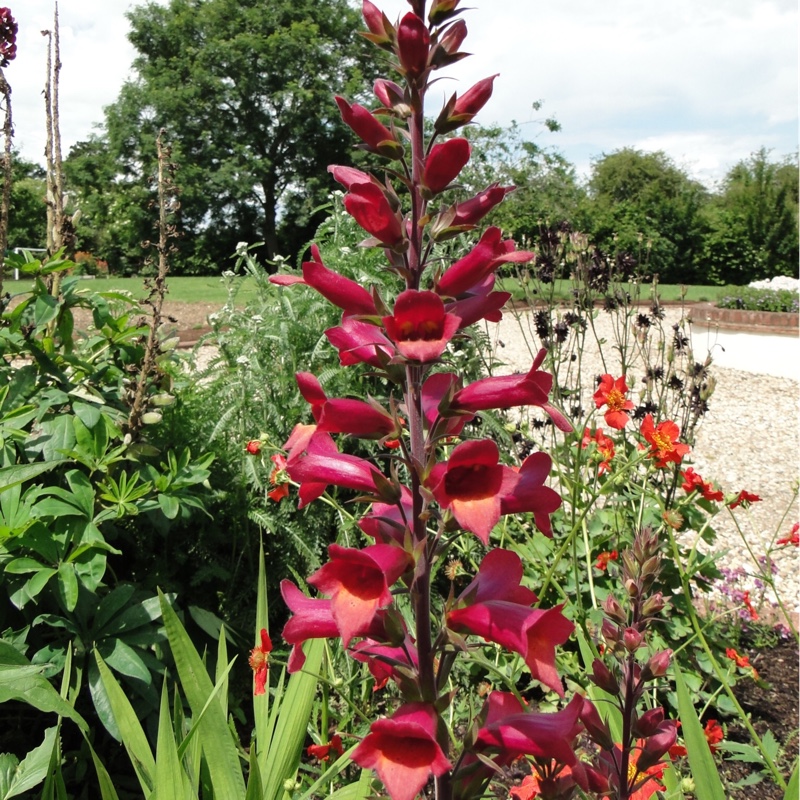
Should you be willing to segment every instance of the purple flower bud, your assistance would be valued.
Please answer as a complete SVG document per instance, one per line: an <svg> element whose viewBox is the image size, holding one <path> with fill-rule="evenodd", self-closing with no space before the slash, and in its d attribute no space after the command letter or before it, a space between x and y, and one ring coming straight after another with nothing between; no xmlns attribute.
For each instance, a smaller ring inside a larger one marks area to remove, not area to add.
<svg viewBox="0 0 800 800"><path fill-rule="evenodd" d="M616 678L604 663L599 659L595 659L592 664L592 681L600 688L612 695L617 695L619 692L619 684Z"/></svg>
<svg viewBox="0 0 800 800"><path fill-rule="evenodd" d="M659 678L665 675L671 661L672 652L671 648L658 652L653 655L646 664L642 674L643 680L649 680L653 678Z"/></svg>
<svg viewBox="0 0 800 800"><path fill-rule="evenodd" d="M634 628L628 626L623 633L622 640L623 643L628 652L633 653L643 645L643 637L641 633Z"/></svg>
<svg viewBox="0 0 800 800"><path fill-rule="evenodd" d="M658 730L664 719L664 709L661 707L657 707L646 712L638 718L634 725L634 729L637 736L645 738L654 735Z"/></svg>

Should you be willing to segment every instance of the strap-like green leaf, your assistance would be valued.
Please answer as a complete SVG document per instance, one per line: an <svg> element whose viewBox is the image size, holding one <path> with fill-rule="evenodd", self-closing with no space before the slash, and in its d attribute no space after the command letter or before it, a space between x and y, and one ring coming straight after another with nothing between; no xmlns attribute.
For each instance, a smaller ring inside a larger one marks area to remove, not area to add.
<svg viewBox="0 0 800 800"><path fill-rule="evenodd" d="M673 660L672 667L676 686L681 728L686 746L690 766L695 785L696 800L725 800L726 796L712 755L697 714L677 663Z"/></svg>
<svg viewBox="0 0 800 800"><path fill-rule="evenodd" d="M198 733L201 740L212 783L218 796L232 799L245 796L245 785L238 754L221 705L216 700L209 704L200 723ZM163 619L179 675L182 688L194 715L199 715L203 710L214 688L204 665L179 619L159 590Z"/></svg>

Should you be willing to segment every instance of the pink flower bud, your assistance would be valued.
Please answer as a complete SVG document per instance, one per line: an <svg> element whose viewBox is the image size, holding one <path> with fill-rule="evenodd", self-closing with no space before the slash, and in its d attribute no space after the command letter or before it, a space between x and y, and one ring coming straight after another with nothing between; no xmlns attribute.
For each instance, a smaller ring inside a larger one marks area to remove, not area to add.
<svg viewBox="0 0 800 800"><path fill-rule="evenodd" d="M371 41L384 49L388 49L395 37L395 33L394 29L383 12L378 9L370 0L363 0L362 9L362 15L369 31L369 34L362 34Z"/></svg>
<svg viewBox="0 0 800 800"><path fill-rule="evenodd" d="M252 440L248 441L245 447L247 453L251 455L259 455L261 451L262 445L259 440Z"/></svg>
<svg viewBox="0 0 800 800"><path fill-rule="evenodd" d="M450 27L440 41L439 45L448 55L452 55L457 52L467 35L467 26L463 20L459 20Z"/></svg>
<svg viewBox="0 0 800 800"><path fill-rule="evenodd" d="M643 637L641 633L634 628L628 626L623 633L622 640L623 644L628 651L628 652L633 653L643 645Z"/></svg>
<svg viewBox="0 0 800 800"><path fill-rule="evenodd" d="M672 650L668 649L656 653L650 658L645 666L641 677L646 680L663 677L666 673L671 662Z"/></svg>
<svg viewBox="0 0 800 800"><path fill-rule="evenodd" d="M601 632L606 641L611 645L616 644L619 640L619 630L617 626L606 618L602 623Z"/></svg>
<svg viewBox="0 0 800 800"><path fill-rule="evenodd" d="M665 720L659 726L657 732L646 739L644 746L639 753L636 766L642 773L657 764L675 743L677 739L677 723L673 720Z"/></svg>
<svg viewBox="0 0 800 800"><path fill-rule="evenodd" d="M423 182L433 195L444 190L458 175L469 160L471 151L470 143L464 138L454 138L436 144L432 149L427 159L423 178Z"/></svg>
<svg viewBox="0 0 800 800"><path fill-rule="evenodd" d="M616 678L604 663L599 659L595 659L592 664L592 681L600 688L612 695L617 695L619 692L619 684Z"/></svg>
<svg viewBox="0 0 800 800"><path fill-rule="evenodd" d="M666 602L661 592L658 592L645 600L642 606L642 612L644 616L651 616L659 613L665 607Z"/></svg>
<svg viewBox="0 0 800 800"><path fill-rule="evenodd" d="M592 740L604 750L611 750L614 745L614 741L610 733L608 726L603 722L597 709L591 701L584 699L582 709L580 715L580 720L583 724Z"/></svg>
<svg viewBox="0 0 800 800"><path fill-rule="evenodd" d="M635 731L638 736L646 738L655 734L658 730L664 719L664 709L660 707L649 710L640 716L635 725Z"/></svg>
<svg viewBox="0 0 800 800"><path fill-rule="evenodd" d="M408 12L403 18L397 30L397 46L399 59L407 77L412 80L418 77L426 70L430 40L429 33L422 19L412 12Z"/></svg>
<svg viewBox="0 0 800 800"><path fill-rule="evenodd" d="M397 84L391 81L384 79L379 79L374 82L373 90L379 101L387 108L396 108L399 106L407 106L404 90Z"/></svg>
<svg viewBox="0 0 800 800"><path fill-rule="evenodd" d="M603 608L607 616L611 618L612 620L623 623L627 621L627 615L619 603L613 595L608 594L603 604Z"/></svg>

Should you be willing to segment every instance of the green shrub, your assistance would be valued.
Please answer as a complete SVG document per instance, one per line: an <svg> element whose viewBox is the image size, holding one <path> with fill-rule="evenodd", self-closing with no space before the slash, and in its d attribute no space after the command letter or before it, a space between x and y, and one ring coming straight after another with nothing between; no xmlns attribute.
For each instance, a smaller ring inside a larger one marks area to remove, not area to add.
<svg viewBox="0 0 800 800"><path fill-rule="evenodd" d="M760 289L748 287L728 287L719 297L716 303L718 308L736 309L751 311L790 312L797 313L799 305L799 296L797 291L769 289Z"/></svg>

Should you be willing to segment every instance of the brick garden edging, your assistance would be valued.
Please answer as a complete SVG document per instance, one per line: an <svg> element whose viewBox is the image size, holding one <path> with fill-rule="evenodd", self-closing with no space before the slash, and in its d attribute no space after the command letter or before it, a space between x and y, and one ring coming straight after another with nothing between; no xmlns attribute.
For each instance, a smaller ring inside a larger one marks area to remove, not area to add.
<svg viewBox="0 0 800 800"><path fill-rule="evenodd" d="M798 313L786 312L752 311L736 309L719 308L709 303L699 303L691 306L690 312L692 320L695 324L702 326L718 327L724 329L792 336L797 336L800 331L800 317Z"/></svg>

